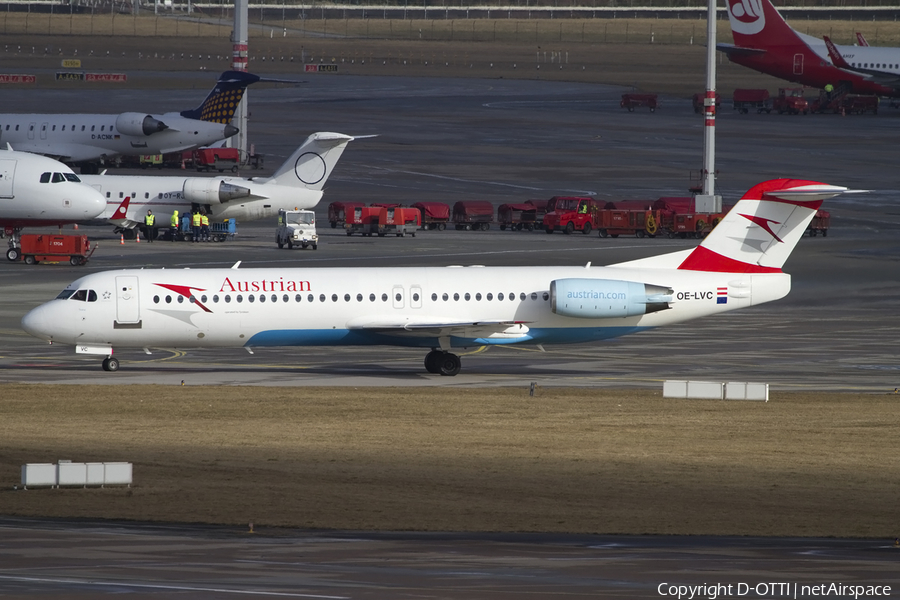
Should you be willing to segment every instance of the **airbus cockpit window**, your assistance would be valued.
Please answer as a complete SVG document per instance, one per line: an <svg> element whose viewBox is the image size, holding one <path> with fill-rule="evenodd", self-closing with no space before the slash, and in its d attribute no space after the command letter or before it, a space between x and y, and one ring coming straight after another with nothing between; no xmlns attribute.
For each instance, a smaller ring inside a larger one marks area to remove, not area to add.
<svg viewBox="0 0 900 600"><path fill-rule="evenodd" d="M41 174L40 178L40 182L43 183L49 183L51 179L52 173L48 172L46 172Z"/></svg>
<svg viewBox="0 0 900 600"><path fill-rule="evenodd" d="M55 183L63 182L66 180L65 179L62 173L54 172L52 178L52 182Z"/></svg>
<svg viewBox="0 0 900 600"><path fill-rule="evenodd" d="M67 299L74 294L76 290L73 290L67 289L60 292L56 299L65 300Z"/></svg>
<svg viewBox="0 0 900 600"><path fill-rule="evenodd" d="M64 176L67 181L71 182L80 183L81 181L76 174L72 173L63 173Z"/></svg>
<svg viewBox="0 0 900 600"><path fill-rule="evenodd" d="M69 299L72 300L79 301L96 302L98 298L97 293L93 290L86 290L82 289L76 291L72 293ZM68 289L58 296L60 297L67 292L71 292Z"/></svg>

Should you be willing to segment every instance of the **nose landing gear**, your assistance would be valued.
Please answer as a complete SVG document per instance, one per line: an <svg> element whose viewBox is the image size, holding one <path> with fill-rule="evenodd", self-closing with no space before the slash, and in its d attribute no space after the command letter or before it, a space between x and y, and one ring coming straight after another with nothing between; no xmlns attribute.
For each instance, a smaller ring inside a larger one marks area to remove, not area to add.
<svg viewBox="0 0 900 600"><path fill-rule="evenodd" d="M439 350L433 350L426 355L424 362L426 369L429 373L438 374L445 376L454 376L459 373L461 366L461 362L459 357L452 353Z"/></svg>
<svg viewBox="0 0 900 600"><path fill-rule="evenodd" d="M102 367L104 371L114 372L119 370L119 360L111 356L104 359L102 363Z"/></svg>

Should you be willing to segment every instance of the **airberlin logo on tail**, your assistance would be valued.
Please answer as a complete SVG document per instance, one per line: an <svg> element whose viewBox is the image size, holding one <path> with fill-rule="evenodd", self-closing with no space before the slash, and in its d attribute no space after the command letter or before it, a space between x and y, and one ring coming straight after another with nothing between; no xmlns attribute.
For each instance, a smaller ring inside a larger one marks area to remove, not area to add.
<svg viewBox="0 0 900 600"><path fill-rule="evenodd" d="M767 232L777 241L783 243L783 242L774 232L771 228L770 223L780 225L781 223L773 220L753 215L738 213L743 217L749 220Z"/></svg>
<svg viewBox="0 0 900 600"><path fill-rule="evenodd" d="M765 18L762 0L726 0L729 11L730 22L732 30L737 33L747 35L753 35L762 31L765 26Z"/></svg>

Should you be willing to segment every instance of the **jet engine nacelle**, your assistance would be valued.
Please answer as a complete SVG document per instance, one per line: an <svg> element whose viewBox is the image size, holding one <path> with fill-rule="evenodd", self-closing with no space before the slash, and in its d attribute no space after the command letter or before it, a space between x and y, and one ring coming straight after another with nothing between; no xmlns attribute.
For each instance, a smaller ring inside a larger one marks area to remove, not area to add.
<svg viewBox="0 0 900 600"><path fill-rule="evenodd" d="M250 189L234 185L218 179L195 177L186 179L183 186L183 196L188 201L202 205L224 203L250 196Z"/></svg>
<svg viewBox="0 0 900 600"><path fill-rule="evenodd" d="M119 115L116 119L116 127L119 132L127 135L140 136L145 136L162 131L168 128L166 124L150 115L141 113L127 112Z"/></svg>
<svg viewBox="0 0 900 600"><path fill-rule="evenodd" d="M616 280L573 278L552 281L550 287L551 310L561 316L581 318L621 318L641 315L668 309L672 299L673 289L649 284Z"/></svg>

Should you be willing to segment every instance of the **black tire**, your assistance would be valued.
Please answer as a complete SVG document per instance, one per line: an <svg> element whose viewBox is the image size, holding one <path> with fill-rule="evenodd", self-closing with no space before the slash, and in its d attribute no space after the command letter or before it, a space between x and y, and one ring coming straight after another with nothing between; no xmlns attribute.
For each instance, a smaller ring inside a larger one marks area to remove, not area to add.
<svg viewBox="0 0 900 600"><path fill-rule="evenodd" d="M332 229L336 228L337 226L337 222L333 221L331 221L330 224Z"/></svg>
<svg viewBox="0 0 900 600"><path fill-rule="evenodd" d="M583 228L582 232L585 236L590 234L592 230L592 226L590 222L586 222Z"/></svg>
<svg viewBox="0 0 900 600"><path fill-rule="evenodd" d="M444 352L439 358L437 362L440 375L445 376L454 376L458 374L461 368L461 362L458 356L448 352Z"/></svg>
<svg viewBox="0 0 900 600"><path fill-rule="evenodd" d="M564 232L567 236L568 235L572 234L575 230L574 222L570 221L565 225Z"/></svg>
<svg viewBox="0 0 900 600"><path fill-rule="evenodd" d="M444 223L440 223L437 225L437 229L440 231L444 231L446 228L446 224Z"/></svg>
<svg viewBox="0 0 900 600"><path fill-rule="evenodd" d="M276 238L276 242L279 249L283 249L284 245L280 238ZM348 234L349 236L349 231Z"/></svg>
<svg viewBox="0 0 900 600"><path fill-rule="evenodd" d="M546 226L545 231L548 234L552 234L554 231L555 230L551 227L547 227Z"/></svg>
<svg viewBox="0 0 900 600"><path fill-rule="evenodd" d="M825 237L827 237L828 232L827 230L823 230L822 232L822 236Z"/></svg>
<svg viewBox="0 0 900 600"><path fill-rule="evenodd" d="M317 250L317 244L313 244L312 247L313 250Z"/></svg>
<svg viewBox="0 0 900 600"><path fill-rule="evenodd" d="M293 249L293 241L290 239L288 239L287 242L288 249Z"/></svg>
<svg viewBox="0 0 900 600"><path fill-rule="evenodd" d="M501 223L499 226L499 227L501 231L505 231L507 227L505 223Z"/></svg>
<svg viewBox="0 0 900 600"><path fill-rule="evenodd" d="M425 369L430 373L435 374L440 374L440 368L438 363L444 353L438 350L433 350L427 354L424 360Z"/></svg>
<svg viewBox="0 0 900 600"><path fill-rule="evenodd" d="M34 256L30 255L25 255L24 260L25 264L29 265L33 265L37 263L37 262Z"/></svg>
<svg viewBox="0 0 900 600"><path fill-rule="evenodd" d="M635 233L635 237L640 238L641 238L645 237L645 233L644 230L636 230Z"/></svg>
<svg viewBox="0 0 900 600"><path fill-rule="evenodd" d="M118 359L111 356L103 360L102 365L103 370L109 372L114 372L118 371L120 367Z"/></svg>
<svg viewBox="0 0 900 600"><path fill-rule="evenodd" d="M483 231L487 231L491 228L490 223L482 223L481 226L481 230Z"/></svg>
<svg viewBox="0 0 900 600"><path fill-rule="evenodd" d="M9 248L7 252L7 259L13 262L18 261L21 255L21 252L19 248Z"/></svg>
<svg viewBox="0 0 900 600"><path fill-rule="evenodd" d="M69 261L72 266L77 266L83 264L83 260L82 257L78 256L71 256Z"/></svg>
<svg viewBox="0 0 900 600"><path fill-rule="evenodd" d="M608 233L606 229L602 229L602 228L598 230L598 233L599 237L604 238L608 237Z"/></svg>
<svg viewBox="0 0 900 600"><path fill-rule="evenodd" d="M531 223L530 222L527 226L527 230L532 233L535 229L535 225Z"/></svg>
<svg viewBox="0 0 900 600"><path fill-rule="evenodd" d="M232 173L237 173L238 171L238 166L236 165L232 167L231 170Z"/></svg>

